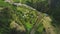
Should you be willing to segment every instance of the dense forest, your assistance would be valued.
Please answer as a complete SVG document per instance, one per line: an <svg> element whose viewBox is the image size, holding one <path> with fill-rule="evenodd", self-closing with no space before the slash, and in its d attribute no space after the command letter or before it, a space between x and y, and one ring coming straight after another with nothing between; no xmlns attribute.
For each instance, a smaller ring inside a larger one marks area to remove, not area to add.
<svg viewBox="0 0 60 34"><path fill-rule="evenodd" d="M59 16L60 12L60 0L0 0L0 34L60 34L60 14Z"/></svg>

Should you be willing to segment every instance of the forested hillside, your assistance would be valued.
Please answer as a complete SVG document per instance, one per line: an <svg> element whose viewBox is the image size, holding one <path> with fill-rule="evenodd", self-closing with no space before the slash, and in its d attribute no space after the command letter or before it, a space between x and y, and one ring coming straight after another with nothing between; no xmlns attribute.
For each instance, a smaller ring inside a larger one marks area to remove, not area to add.
<svg viewBox="0 0 60 34"><path fill-rule="evenodd" d="M59 11L60 7L60 3L59 5L60 1L60 0L0 0L0 34L60 34L60 9Z"/></svg>

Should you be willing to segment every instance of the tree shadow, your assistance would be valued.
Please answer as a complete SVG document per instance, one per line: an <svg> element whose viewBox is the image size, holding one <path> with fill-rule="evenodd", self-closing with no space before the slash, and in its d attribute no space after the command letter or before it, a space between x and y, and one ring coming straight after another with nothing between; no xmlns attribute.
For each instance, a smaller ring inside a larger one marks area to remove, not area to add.
<svg viewBox="0 0 60 34"><path fill-rule="evenodd" d="M23 32L15 30L17 29L12 29L10 33L11 34L25 34L27 33L23 31Z"/></svg>

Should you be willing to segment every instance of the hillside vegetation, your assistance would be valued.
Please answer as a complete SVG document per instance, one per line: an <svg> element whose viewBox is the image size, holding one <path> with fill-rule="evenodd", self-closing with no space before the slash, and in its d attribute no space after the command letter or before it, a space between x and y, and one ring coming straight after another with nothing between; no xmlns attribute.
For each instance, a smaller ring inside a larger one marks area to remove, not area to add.
<svg viewBox="0 0 60 34"><path fill-rule="evenodd" d="M0 34L59 34L60 31L59 31L59 27L60 25L59 25L59 22L60 22L59 15L60 12L59 12L59 8L58 7L56 8L56 12L55 9L49 8L48 4L49 5L47 0L9 0L9 2L8 1L5 2L5 0L0 0ZM59 32L57 32L58 30ZM55 11L55 12L54 11Z"/></svg>

